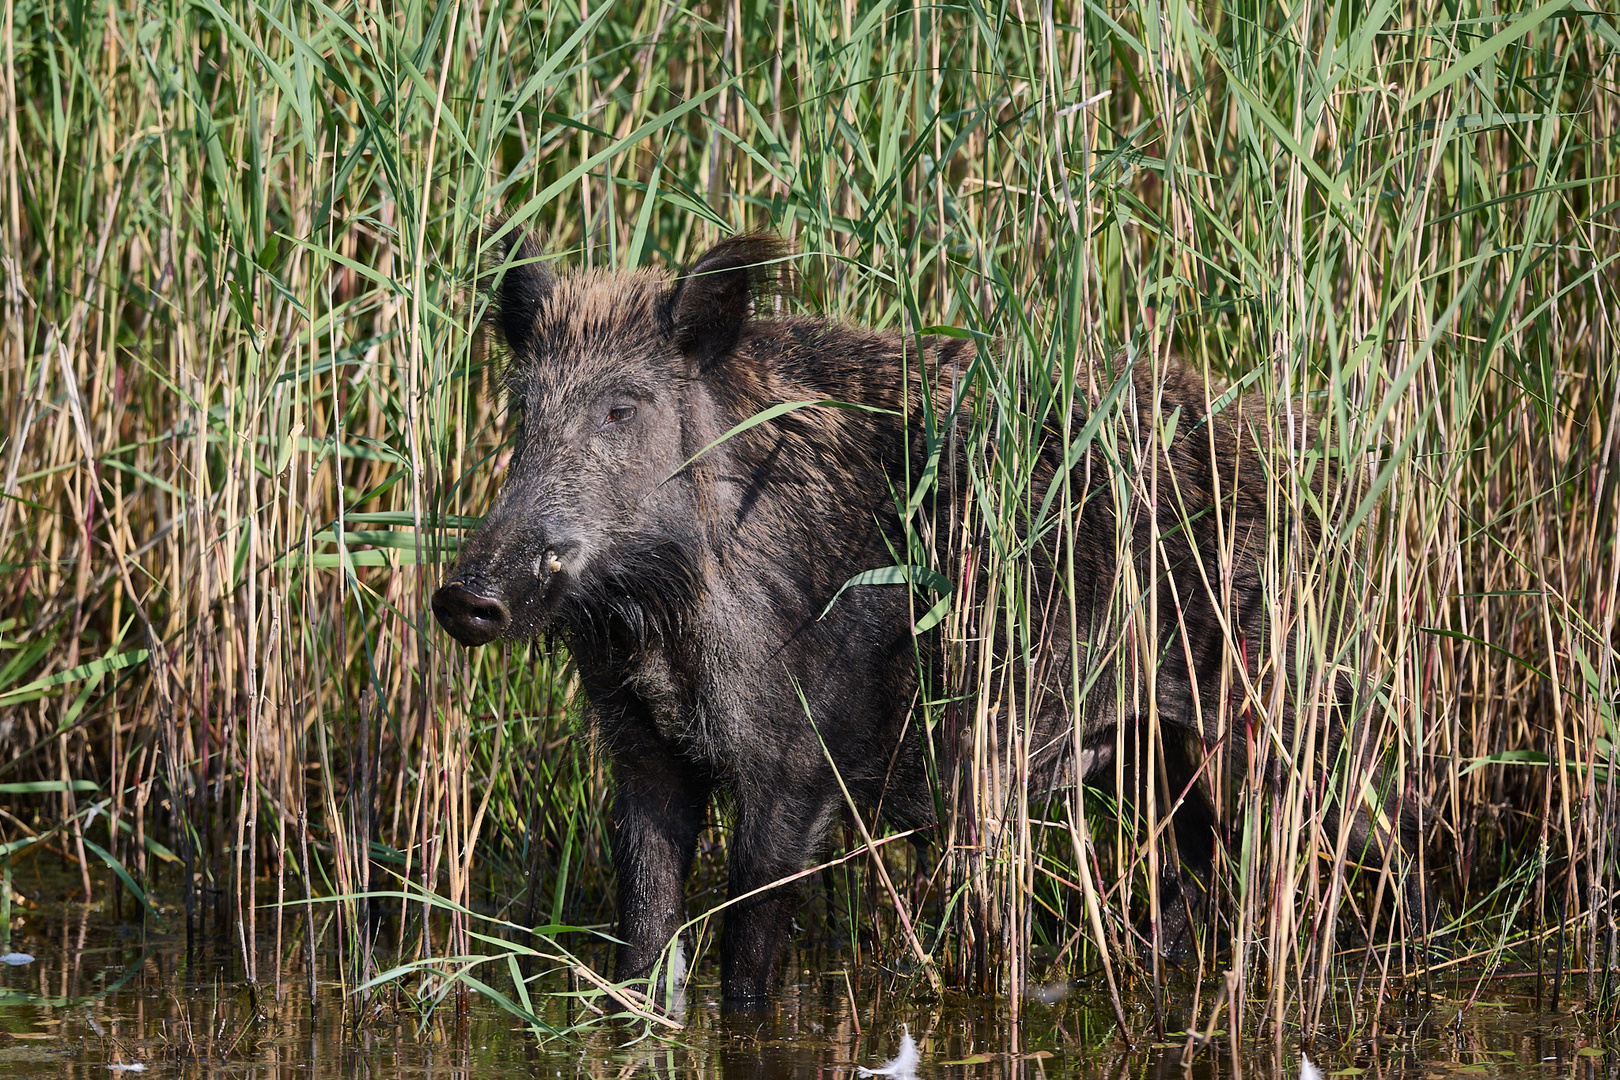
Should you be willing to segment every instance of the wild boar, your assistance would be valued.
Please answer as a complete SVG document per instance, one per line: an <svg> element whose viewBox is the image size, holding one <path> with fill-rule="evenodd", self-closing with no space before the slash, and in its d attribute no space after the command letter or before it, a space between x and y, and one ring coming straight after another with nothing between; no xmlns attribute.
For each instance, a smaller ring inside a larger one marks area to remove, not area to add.
<svg viewBox="0 0 1620 1080"><path fill-rule="evenodd" d="M938 479L921 510L943 536L968 487L957 418L974 345L958 339L911 339L814 317L764 317L755 301L771 289L787 248L771 237L725 239L676 275L657 271L549 273L536 243L514 229L498 244L489 310L510 355L507 394L517 432L503 488L432 601L437 620L464 645L556 635L571 651L612 768L612 851L618 882L618 979L644 977L685 920L684 887L712 799L723 792L734 814L727 871L730 898L721 933L722 994L732 1005L765 1000L800 894L796 884L766 887L809 866L844 801L839 778L857 805L901 829L930 825L935 815L914 709L921 693L938 694L939 646L931 633L914 634L914 601L904 587L843 587L856 573L893 565L908 546L896 499L919 483L935 449ZM1205 380L1177 366L1155 383L1142 363L1118 388L1180 417L1168 450L1160 448L1160 513L1131 511L1131 547L1141 580L1156 580L1160 613L1156 697L1161 725L1184 738L1165 742L1174 784L1189 785L1197 766L1180 745L1205 746L1215 737L1199 719L1220 697L1223 641L1266 635L1258 559L1267 525L1263 439L1243 406L1209 415ZM1117 510L1101 455L1089 450L1073 463L1075 624L1085 630L1082 708L1070 709L1069 612L1052 543L1032 543L1034 609L1047 611L1033 754L1036 785L1055 788L1108 762L1122 703L1148 702L1103 634L1119 567ZM1214 847L1211 818L1194 785L1178 825L1183 859L1206 866ZM1056 433L1034 466L1039 493L1048 490L1065 463ZM1213 559L1224 541L1234 549L1224 594ZM783 403L805 403L735 430Z"/></svg>

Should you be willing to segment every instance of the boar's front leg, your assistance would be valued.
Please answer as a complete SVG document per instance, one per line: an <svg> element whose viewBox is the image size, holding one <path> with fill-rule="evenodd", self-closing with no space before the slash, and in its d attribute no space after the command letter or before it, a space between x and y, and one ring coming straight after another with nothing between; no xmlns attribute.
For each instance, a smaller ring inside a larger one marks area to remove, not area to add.
<svg viewBox="0 0 1620 1080"><path fill-rule="evenodd" d="M838 788L832 775L809 770L803 775L778 776L771 783L757 783L737 793L736 823L727 865L729 898L736 902L727 908L722 933L722 988L726 1006L745 1008L762 1004L771 994L777 960L801 898L800 881L748 895L804 869L820 845L831 816Z"/></svg>
<svg viewBox="0 0 1620 1080"><path fill-rule="evenodd" d="M619 908L617 934L621 941L616 967L617 981L646 977L684 921L684 886L692 864L698 835L704 824L712 786L704 776L656 734L648 732L619 740L614 750L613 858L618 884Z"/></svg>

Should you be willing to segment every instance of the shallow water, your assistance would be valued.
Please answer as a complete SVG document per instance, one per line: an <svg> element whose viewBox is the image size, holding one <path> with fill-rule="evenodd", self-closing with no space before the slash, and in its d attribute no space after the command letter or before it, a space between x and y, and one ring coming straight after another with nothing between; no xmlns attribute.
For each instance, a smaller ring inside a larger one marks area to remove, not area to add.
<svg viewBox="0 0 1620 1080"><path fill-rule="evenodd" d="M330 958L322 960L315 1006L312 1010L296 946L285 947L278 979L275 951L267 944L259 957L261 984L251 989L242 981L240 959L228 942L204 942L188 956L183 937L118 924L99 908L60 902L27 912L9 947L35 959L19 966L0 965L0 1079L128 1080L136 1076L249 1077L258 1080L527 1077L819 1078L854 1076L856 1066L878 1067L896 1054L904 1031L916 1036L919 1077L1016 1078L1072 1076L1127 1080L1161 1077L1220 1078L1300 1076L1299 1045L1241 1054L1234 1068L1229 1046L1219 1040L1182 1069L1182 1040L1154 1041L1150 1011L1134 1007L1132 1040L1122 1039L1106 1003L1080 991L1052 1004L1030 1004L1021 1023L1010 1023L1004 1004L957 993L929 1004L895 993L893 980L877 969L855 969L836 956L794 957L796 977L769 1013L750 1016L721 1015L713 964L694 972L682 1030L654 1038L632 1023L604 1024L578 1038L540 1045L504 1011L474 996L459 1015L452 997L427 1018L400 1010L391 994L376 994L363 1009L340 992ZM1458 1004L1444 997L1426 997L1371 1039L1365 1032L1347 1043L1322 1039L1310 1053L1327 1077L1620 1079L1620 1057L1590 1044L1578 1008L1552 1014L1504 984L1458 1019ZM583 1012L559 1000L548 1003L543 1018L560 1026L579 1022Z"/></svg>

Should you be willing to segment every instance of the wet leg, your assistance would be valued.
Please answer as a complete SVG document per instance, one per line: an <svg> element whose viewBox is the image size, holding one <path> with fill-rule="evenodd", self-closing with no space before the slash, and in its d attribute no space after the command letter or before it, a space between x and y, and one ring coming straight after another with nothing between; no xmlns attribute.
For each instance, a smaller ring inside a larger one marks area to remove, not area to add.
<svg viewBox="0 0 1620 1080"><path fill-rule="evenodd" d="M615 974L619 981L646 976L685 920L684 885L692 864L697 837L705 822L710 795L710 783L660 740L651 737L614 753L613 859L618 882L619 916L617 935L621 940Z"/></svg>
<svg viewBox="0 0 1620 1080"><path fill-rule="evenodd" d="M779 955L801 897L800 881L748 895L804 869L821 844L835 805L828 791L838 789L830 775L807 782L755 786L746 799L739 798L733 843L728 865L728 897L747 897L727 908L722 935L722 984L726 1006L747 1008L761 1004L771 995Z"/></svg>

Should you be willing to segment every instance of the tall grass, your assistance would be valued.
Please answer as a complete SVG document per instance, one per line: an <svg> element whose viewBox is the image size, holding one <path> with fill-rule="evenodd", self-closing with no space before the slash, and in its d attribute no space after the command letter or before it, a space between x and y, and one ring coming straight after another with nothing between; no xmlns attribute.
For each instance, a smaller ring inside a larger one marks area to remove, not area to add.
<svg viewBox="0 0 1620 1080"><path fill-rule="evenodd" d="M949 979L1010 993L1058 969L1160 997L1166 971L1132 942L1176 857L1161 823L1179 793L1146 785L1037 805L1019 785L1019 692L977 627L1022 646L1032 634L1015 526L1031 497L1030 450L1116 352L1145 365L1182 360L1262 398L1299 467L1268 478L1278 506L1303 505L1312 461L1337 461L1320 546L1279 531L1266 550L1271 675L1246 687L1230 642L1224 723L1264 724L1289 697L1307 713L1334 669L1360 678L1355 736L1383 753L1318 777L1288 745L1212 766L1226 830L1199 972L1229 971L1231 1030L1323 1024L1334 985L1382 986L1433 958L1379 945L1416 937L1392 900L1408 861L1361 873L1327 807L1422 805L1427 886L1459 922L1462 958L1531 965L1616 1017L1615 631L1620 161L1615 19L1582 0L1532 5L1374 3L854 4L327 3L4 0L0 434L0 850L8 866L47 848L78 866L117 863L121 906L177 897L189 931L227 933L258 981L256 939L338 946L354 986L372 977L379 945L407 959L477 951L461 906L527 924L609 920L605 790L565 657L519 648L460 651L435 628L424 600L501 480L503 411L468 277L467 239L496 210L533 222L568 265L675 264L739 227L775 229L797 243L799 289L786 306L907 331L949 325L980 338L983 470L966 531L935 543L936 568L960 586L945 625L953 672L978 672L976 700L919 705L919 724L971 733L938 756L943 820L926 900L906 914ZM884 956L907 950L892 905L847 862L835 905L850 929L876 916ZM1121 642L1159 640L1142 581L1117 583ZM380 923L361 894L408 887L426 898ZM335 932L308 908L277 902L337 896ZM1133 421L1162 436L1169 419L1142 402ZM1099 437L1125 454L1137 443L1107 424ZM1120 505L1156 496L1120 480ZM1341 951L1345 926L1374 948ZM968 596L979 564L990 595ZM724 832L702 856L712 876Z"/></svg>

